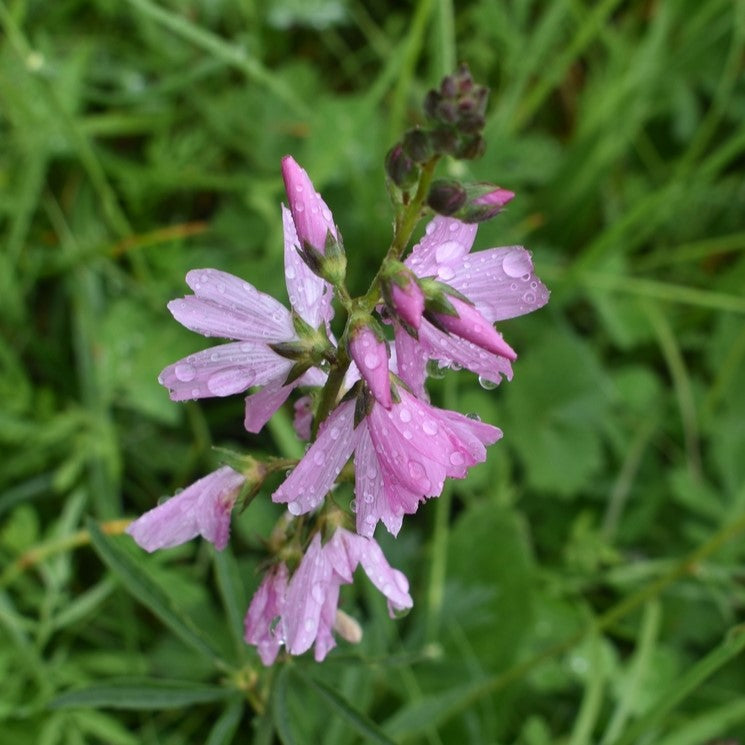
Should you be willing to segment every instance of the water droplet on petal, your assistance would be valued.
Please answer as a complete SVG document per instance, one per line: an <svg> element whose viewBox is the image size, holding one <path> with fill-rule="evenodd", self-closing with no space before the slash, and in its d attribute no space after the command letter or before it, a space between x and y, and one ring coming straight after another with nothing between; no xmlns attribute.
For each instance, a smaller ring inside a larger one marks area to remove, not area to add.
<svg viewBox="0 0 745 745"><path fill-rule="evenodd" d="M291 514L296 516L301 514L302 510L301 506L298 502L294 501L287 504L287 509Z"/></svg>
<svg viewBox="0 0 745 745"><path fill-rule="evenodd" d="M313 458L314 463L320 466L325 462L326 456L325 452L321 449L315 452Z"/></svg>
<svg viewBox="0 0 745 745"><path fill-rule="evenodd" d="M399 408L399 417L402 422L407 423L411 421L412 415L408 408L402 407Z"/></svg>
<svg viewBox="0 0 745 745"><path fill-rule="evenodd" d="M533 267L529 255L524 251L516 249L507 253L503 260L502 268L506 275L513 278L520 277L531 272Z"/></svg>
<svg viewBox="0 0 745 745"><path fill-rule="evenodd" d="M429 435L433 435L437 433L438 427L436 422L430 419L426 419L422 424L422 428L425 433Z"/></svg>
<svg viewBox="0 0 745 745"><path fill-rule="evenodd" d="M296 274L295 268L291 265L288 265L285 270L285 277L290 280L295 278Z"/></svg>
<svg viewBox="0 0 745 745"><path fill-rule="evenodd" d="M305 620L304 627L307 632L312 632L314 627L314 623L312 619L311 620L310 618Z"/></svg>
<svg viewBox="0 0 745 745"><path fill-rule="evenodd" d="M356 499L352 499L349 504L350 511L355 514L357 510L357 501Z"/></svg>
<svg viewBox="0 0 745 745"><path fill-rule="evenodd" d="M182 382L188 382L192 380L196 377L196 368L192 365L188 363L178 363L174 369L174 373L177 379Z"/></svg>
<svg viewBox="0 0 745 745"><path fill-rule="evenodd" d="M379 356L375 353L367 353L364 358L364 364L367 369L373 370L380 366L381 360Z"/></svg>
<svg viewBox="0 0 745 745"><path fill-rule="evenodd" d="M304 212L304 205L301 203L297 203L295 206L295 210L297 213L301 213Z"/></svg>
<svg viewBox="0 0 745 745"><path fill-rule="evenodd" d="M463 465L465 461L463 454L459 452L454 452L449 455L449 460L452 465L457 466Z"/></svg>
<svg viewBox="0 0 745 745"><path fill-rule="evenodd" d="M435 258L438 263L443 263L459 256L462 252L462 246L455 241L446 241L438 246L435 252Z"/></svg>
<svg viewBox="0 0 745 745"><path fill-rule="evenodd" d="M330 437L333 441L338 439L340 435L340 431L338 427L334 426L335 427L332 427L329 433Z"/></svg>
<svg viewBox="0 0 745 745"><path fill-rule="evenodd" d="M488 390L492 390L496 388L498 384L495 382L483 376L479 376L478 380L479 384L483 389Z"/></svg>
<svg viewBox="0 0 745 745"><path fill-rule="evenodd" d="M455 277L455 272L451 267L447 266L440 266L437 271L438 277L444 281L449 281Z"/></svg>
<svg viewBox="0 0 745 745"><path fill-rule="evenodd" d="M314 601L319 604L323 603L325 598L325 594L324 589L322 583L318 582L312 586L311 591L311 596Z"/></svg>

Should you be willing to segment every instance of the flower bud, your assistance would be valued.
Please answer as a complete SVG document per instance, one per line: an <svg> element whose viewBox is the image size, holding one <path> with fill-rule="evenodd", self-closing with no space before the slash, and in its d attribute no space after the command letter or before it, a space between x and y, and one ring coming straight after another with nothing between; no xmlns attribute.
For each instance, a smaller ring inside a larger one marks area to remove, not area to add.
<svg viewBox="0 0 745 745"><path fill-rule="evenodd" d="M392 403L388 363L388 350L386 342L371 327L363 321L352 325L349 343L349 353L376 400L386 409L391 409Z"/></svg>
<svg viewBox="0 0 745 745"><path fill-rule="evenodd" d="M405 153L416 163L426 163L432 156L433 152L430 138L426 132L418 128L407 131L404 136L402 146Z"/></svg>
<svg viewBox="0 0 745 745"><path fill-rule="evenodd" d="M427 197L427 204L437 213L445 216L449 216L455 213L465 204L467 197L466 191L462 184L455 180L448 180L442 179L434 181L430 187L429 193Z"/></svg>
<svg viewBox="0 0 745 745"><path fill-rule="evenodd" d="M301 249L308 245L320 253L324 253L329 234L338 243L340 238L329 209L316 190L305 170L290 156L285 156L282 160L282 173L290 209Z"/></svg>
<svg viewBox="0 0 745 745"><path fill-rule="evenodd" d="M448 296L447 300L455 313L438 312L433 314L433 319L439 327L451 333L475 344L485 350L513 361L518 357L512 348L504 341L502 336L486 318L473 306L454 296Z"/></svg>
<svg viewBox="0 0 745 745"><path fill-rule="evenodd" d="M385 160L385 167L386 173L393 183L401 189L408 189L412 187L416 184L419 177L419 168L416 164L406 152L401 144L396 144L387 154Z"/></svg>
<svg viewBox="0 0 745 745"><path fill-rule="evenodd" d="M491 219L501 212L504 206L514 198L514 192L499 187L488 183L473 183L464 185L467 196L466 201L462 207L454 213L453 217L467 223L477 223Z"/></svg>

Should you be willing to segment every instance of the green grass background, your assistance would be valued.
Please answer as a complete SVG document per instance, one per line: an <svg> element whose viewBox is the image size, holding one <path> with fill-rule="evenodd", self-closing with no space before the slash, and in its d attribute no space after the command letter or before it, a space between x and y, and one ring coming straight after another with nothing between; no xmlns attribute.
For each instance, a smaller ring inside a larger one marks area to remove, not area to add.
<svg viewBox="0 0 745 745"><path fill-rule="evenodd" d="M137 745L397 742L544 745L701 745L715 741L745 744L745 637L741 627L745 587L745 4L737 0L498 0L400 2L344 0L1 0L0 25L0 740L9 745ZM361 291L389 243L391 219L381 162L387 149L417 118L422 95L460 60L491 88L486 155L476 163L445 165L440 174L487 179L518 192L507 213L480 228L476 247L524 243L553 294L545 310L501 326L520 354L513 382L487 392L466 372L433 381L433 400L500 425L506 435L483 464L406 522L397 542L380 536L390 560L409 574L416 607L406 619L388 621L381 598L364 579L344 597L344 605L365 627L359 648L342 642L321 667L304 658L267 672L241 640L242 615L260 576L263 542L279 512L266 490L234 524L230 549L218 556L202 541L149 557L117 533L117 519L133 517L218 464L213 446L293 456L299 452L286 411L258 438L242 431L242 399L173 404L155 378L164 365L206 344L173 321L164 304L187 291L182 279L189 268L212 265L241 276L283 299L280 156L293 153L323 193L345 237L352 289Z"/></svg>

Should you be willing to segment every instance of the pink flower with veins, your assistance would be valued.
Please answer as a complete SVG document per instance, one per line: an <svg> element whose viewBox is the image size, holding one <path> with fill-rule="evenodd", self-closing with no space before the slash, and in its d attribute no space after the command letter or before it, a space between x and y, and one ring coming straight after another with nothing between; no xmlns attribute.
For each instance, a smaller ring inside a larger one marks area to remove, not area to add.
<svg viewBox="0 0 745 745"><path fill-rule="evenodd" d="M315 644L315 659L320 662L336 644L332 631L336 628L340 586L352 583L354 571L360 565L373 583L387 597L390 616L413 606L406 577L388 564L378 544L372 539L338 528L329 542L322 546L320 533L315 534L297 569L288 584L284 565L270 572L251 601L245 620L245 638L248 643L256 644L263 662L268 665L273 662L281 645L285 644L289 654L300 655Z"/></svg>
<svg viewBox="0 0 745 745"><path fill-rule="evenodd" d="M147 512L130 524L126 530L142 548L149 552L182 544L200 535L214 544L218 550L223 550L228 542L231 511L245 479L230 467L225 466L197 481L181 492Z"/></svg>
<svg viewBox="0 0 745 745"><path fill-rule="evenodd" d="M448 366L465 367L488 381L498 384L503 376L511 380L513 370L509 361L517 356L496 331L492 337L485 326L534 311L548 302L549 292L535 275L530 253L520 246L501 247L470 253L477 229L477 224L467 224L455 219L437 216L427 225L425 234L403 263L420 278L431 277L451 286L474 304L467 312L473 316L472 326L479 327L471 338L452 326L452 333L440 330L424 318L418 332L418 341L412 340L400 326L395 327L395 341L401 377L419 396L424 395L425 366L429 359L436 359ZM490 335L491 341L484 340L483 333Z"/></svg>
<svg viewBox="0 0 745 745"><path fill-rule="evenodd" d="M300 515L315 509L331 489L348 459L354 454L357 533L371 537L378 522L382 520L391 534L398 534L404 514L412 514L426 498L440 496L446 478L464 478L469 467L486 460L486 447L501 438L502 432L497 428L454 412L434 407L398 387L400 401L387 410L376 401L368 415L354 427L355 400L344 401L334 410L320 429L318 437L297 466L272 496L273 502L286 503L291 514Z"/></svg>
<svg viewBox="0 0 745 745"><path fill-rule="evenodd" d="M235 276L214 269L190 270L186 279L194 294L170 302L167 306L177 320L191 330L204 335L237 340L189 356L164 369L158 380L169 389L173 401L236 394L254 386L262 388L246 398L245 426L249 432L258 432L298 385L322 385L326 375L314 367L298 380L284 385L293 362L274 352L269 345L297 340L291 314L281 303ZM290 158L284 158L283 167L291 210L282 206L285 276L291 308L315 330L324 324L327 331L333 314L331 286L313 273L297 252L302 244L297 232L300 228L305 240L314 240L333 226L328 209L316 193L304 171Z"/></svg>

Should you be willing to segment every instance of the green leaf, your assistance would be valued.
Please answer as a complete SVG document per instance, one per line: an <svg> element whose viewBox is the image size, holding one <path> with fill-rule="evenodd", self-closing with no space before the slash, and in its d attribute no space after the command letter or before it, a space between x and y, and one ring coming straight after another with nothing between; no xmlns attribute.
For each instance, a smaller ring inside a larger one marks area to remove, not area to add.
<svg viewBox="0 0 745 745"><path fill-rule="evenodd" d="M235 699L229 703L212 728L205 745L229 745L233 738L241 721L244 707L243 701L239 699Z"/></svg>
<svg viewBox="0 0 745 745"><path fill-rule="evenodd" d="M132 677L111 679L106 682L61 694L51 701L50 707L55 709L83 707L94 708L111 708L133 710L154 710L184 708L196 704L213 702L230 697L235 692L227 688L195 684L187 681Z"/></svg>
<svg viewBox="0 0 745 745"><path fill-rule="evenodd" d="M331 711L337 714L347 721L350 726L364 738L366 742L374 742L383 745L394 745L393 741L368 717L363 713L354 708L351 704L326 683L314 678L298 668L294 670L295 674L316 691L321 699L326 703Z"/></svg>
<svg viewBox="0 0 745 745"><path fill-rule="evenodd" d="M129 592L149 609L189 646L200 654L208 658L218 667L229 668L228 663L222 660L216 649L200 630L195 626L186 614L147 573L145 568L122 547L121 540L105 536L94 520L88 519L87 524L93 547L101 559L118 578Z"/></svg>
<svg viewBox="0 0 745 745"><path fill-rule="evenodd" d="M281 669L277 678L272 698L272 709L276 730L283 745L300 745L300 740L297 739L291 724L293 718L290 713L289 698L289 685L288 680L290 673L290 666L284 665Z"/></svg>

